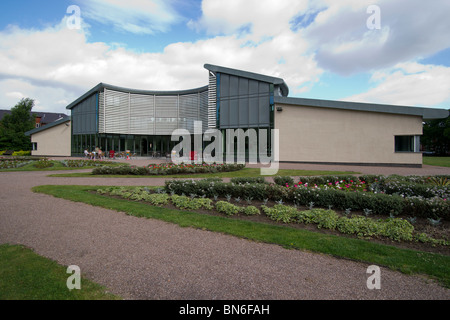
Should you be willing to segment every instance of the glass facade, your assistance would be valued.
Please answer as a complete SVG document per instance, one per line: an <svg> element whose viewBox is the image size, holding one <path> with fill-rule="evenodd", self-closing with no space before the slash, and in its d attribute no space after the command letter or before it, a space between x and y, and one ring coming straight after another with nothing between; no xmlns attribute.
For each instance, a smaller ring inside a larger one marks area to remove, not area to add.
<svg viewBox="0 0 450 320"><path fill-rule="evenodd" d="M171 152L173 148L177 143L176 141L172 142L171 140L171 136L160 136L138 135L103 134L93 134L89 135L72 135L72 155L77 156L83 155L84 150L93 151L98 147L107 154L111 151L117 153L129 151L136 156L141 156L145 157L149 156L160 157L164 157Z"/></svg>
<svg viewBox="0 0 450 320"><path fill-rule="evenodd" d="M202 122L201 129L203 134L208 128L215 128L223 132L228 129L256 130L267 129L267 150L271 152L271 130L274 126L274 92L278 87L280 79L232 71L220 68L219 72L209 71L209 85L201 88L179 91L149 91L129 89L100 84L68 106L72 113L72 156L82 156L85 150L92 151L97 147L108 154L110 150L116 153L129 151L137 156L166 156L178 142L171 142L171 134L178 129L187 130L191 135L199 133L200 128L194 125L198 121ZM245 157L249 158L250 143L246 140L245 147L246 153Z"/></svg>

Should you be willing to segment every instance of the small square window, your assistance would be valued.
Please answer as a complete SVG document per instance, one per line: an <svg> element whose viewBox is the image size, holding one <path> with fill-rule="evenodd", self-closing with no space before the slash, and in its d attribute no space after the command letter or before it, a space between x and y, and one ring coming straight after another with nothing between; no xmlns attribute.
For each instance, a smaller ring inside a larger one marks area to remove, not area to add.
<svg viewBox="0 0 450 320"><path fill-rule="evenodd" d="M420 137L418 136L406 135L404 136L395 136L395 152L419 152L420 146Z"/></svg>
<svg viewBox="0 0 450 320"><path fill-rule="evenodd" d="M32 151L37 151L37 142L32 142Z"/></svg>

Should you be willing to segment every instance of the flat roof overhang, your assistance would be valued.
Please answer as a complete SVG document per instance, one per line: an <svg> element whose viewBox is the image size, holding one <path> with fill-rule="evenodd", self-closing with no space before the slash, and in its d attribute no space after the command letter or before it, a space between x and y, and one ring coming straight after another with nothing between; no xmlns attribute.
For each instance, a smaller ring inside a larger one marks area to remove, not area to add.
<svg viewBox="0 0 450 320"><path fill-rule="evenodd" d="M276 96L273 101L278 104L301 106L306 106L323 108L327 108L347 110L373 112L398 114L416 116L421 116L424 120L439 119L445 118L449 116L449 111L445 109L422 107L417 107L393 105L376 104L355 102L341 101L325 100L301 98L283 97Z"/></svg>

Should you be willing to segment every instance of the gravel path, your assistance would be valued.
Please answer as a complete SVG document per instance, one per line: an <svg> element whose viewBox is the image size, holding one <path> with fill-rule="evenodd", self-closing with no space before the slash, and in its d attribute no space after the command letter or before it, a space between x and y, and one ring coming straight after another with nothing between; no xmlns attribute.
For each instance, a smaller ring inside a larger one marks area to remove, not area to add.
<svg viewBox="0 0 450 320"><path fill-rule="evenodd" d="M30 187L43 184L114 185L161 185L164 180L151 178L128 179L60 178L47 177L48 172L18 172L14 173L0 173L0 243L22 244L32 248L39 254L57 261L63 265L78 265L83 275L109 288L126 299L165 299L169 300L256 299L288 300L315 299L418 299L449 300L450 291L424 278L405 275L381 267L381 290L371 290L367 288L367 264L296 250L287 250L275 245L258 243L221 234L189 228L183 228L164 222L133 217L121 213L31 192ZM449 169L434 169L449 174ZM347 167L346 171L362 169ZM413 169L420 172L432 169Z"/></svg>

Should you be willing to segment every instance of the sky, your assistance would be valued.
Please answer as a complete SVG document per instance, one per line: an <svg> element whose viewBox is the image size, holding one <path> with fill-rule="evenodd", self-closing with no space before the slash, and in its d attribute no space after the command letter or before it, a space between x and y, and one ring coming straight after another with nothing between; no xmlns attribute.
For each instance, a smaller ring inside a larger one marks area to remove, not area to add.
<svg viewBox="0 0 450 320"><path fill-rule="evenodd" d="M450 0L226 0L126 0L0 0L0 109L10 109L22 99L27 97L35 100L34 111L69 113L66 106L100 82L129 88L151 90L179 90L197 88L208 84L208 73L203 64L213 64L283 78L290 90L289 97L295 97L450 109Z"/></svg>

